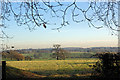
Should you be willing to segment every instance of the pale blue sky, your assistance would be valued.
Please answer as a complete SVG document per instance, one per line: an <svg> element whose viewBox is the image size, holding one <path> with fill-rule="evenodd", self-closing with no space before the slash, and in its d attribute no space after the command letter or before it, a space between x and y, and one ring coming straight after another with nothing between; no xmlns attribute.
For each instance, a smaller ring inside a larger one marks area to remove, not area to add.
<svg viewBox="0 0 120 80"><path fill-rule="evenodd" d="M9 46L14 45L16 49L27 48L51 48L53 44L61 44L63 48L64 47L116 47L117 45L117 36L114 35L112 36L110 31L106 28L98 29L91 27L88 26L87 22L82 22L78 24L73 22L71 19L69 19L70 23L70 25L66 26L59 30L61 31L59 32L56 30L52 30L52 28L57 27L59 27L60 21L59 19L52 19L50 20L59 24L57 25L48 25L46 29L41 26L42 27L39 27L35 30L31 32L28 29L27 30L25 25L23 26L17 26L15 22L13 21L7 23L8 27L5 31L9 36L13 36L13 39L10 39L7 43ZM82 6L84 7L86 3L85 2ZM71 14L67 15L69 16ZM68 18L70 17L66 17Z"/></svg>

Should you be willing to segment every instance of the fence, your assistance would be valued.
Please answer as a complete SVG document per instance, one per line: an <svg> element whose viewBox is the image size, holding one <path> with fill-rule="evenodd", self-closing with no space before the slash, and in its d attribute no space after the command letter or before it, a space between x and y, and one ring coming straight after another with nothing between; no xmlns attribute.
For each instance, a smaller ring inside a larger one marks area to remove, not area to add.
<svg viewBox="0 0 120 80"><path fill-rule="evenodd" d="M6 80L6 61L2 61L2 80Z"/></svg>

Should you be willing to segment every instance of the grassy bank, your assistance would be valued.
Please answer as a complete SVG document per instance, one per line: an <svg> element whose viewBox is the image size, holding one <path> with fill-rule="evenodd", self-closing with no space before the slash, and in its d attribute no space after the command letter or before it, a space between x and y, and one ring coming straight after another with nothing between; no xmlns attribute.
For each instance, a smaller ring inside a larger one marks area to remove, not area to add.
<svg viewBox="0 0 120 80"><path fill-rule="evenodd" d="M90 64L94 64L97 60L98 59L82 59L80 60L45 60L41 61L43 60L39 61L7 61L7 66L14 67L14 68L30 72L34 73L38 75L48 77L53 77L51 78L56 77L72 77L77 76L75 77L85 76L83 77L87 76L86 77L91 75L92 70L91 67L87 66Z"/></svg>

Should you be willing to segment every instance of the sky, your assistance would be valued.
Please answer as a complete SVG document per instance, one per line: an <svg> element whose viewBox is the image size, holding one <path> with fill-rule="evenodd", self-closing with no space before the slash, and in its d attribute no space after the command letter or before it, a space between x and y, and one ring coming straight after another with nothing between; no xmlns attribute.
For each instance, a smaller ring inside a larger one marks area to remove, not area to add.
<svg viewBox="0 0 120 80"><path fill-rule="evenodd" d="M81 47L85 48L92 47L117 47L117 36L113 35L111 35L111 32L106 28L97 29L93 27L89 27L87 23L87 22L76 23L71 20L70 21L70 25L64 27L60 29L60 32L59 32L56 30L52 30L54 26L55 27L59 27L59 25L49 25L48 24L46 29L41 26L42 27L37 27L37 29L33 31L32 32L28 30L26 25L21 26L17 26L17 25L13 18L10 22L9 22L5 24L9 26L5 29L5 32L10 36L14 38L5 41L6 44L10 46L14 46L16 50L17 49L22 49L35 48L52 48L53 46L53 44L60 44L62 48L63 47ZM51 21L55 21L59 24L60 20L59 19L57 20L51 19ZM86 4L86 3L85 3L82 5L84 8L84 4ZM48 16L49 18L49 15ZM82 15L81 16L82 18ZM98 24L99 26L99 23Z"/></svg>

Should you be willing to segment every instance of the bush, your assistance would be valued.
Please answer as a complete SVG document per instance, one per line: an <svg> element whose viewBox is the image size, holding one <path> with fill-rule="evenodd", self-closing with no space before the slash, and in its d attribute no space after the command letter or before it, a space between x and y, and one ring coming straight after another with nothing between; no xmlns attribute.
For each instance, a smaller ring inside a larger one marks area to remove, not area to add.
<svg viewBox="0 0 120 80"><path fill-rule="evenodd" d="M2 52L2 57L5 58L13 60L19 60L17 61L21 60L24 60L24 56L23 55L18 53L18 52L14 50L15 51L11 50L8 50L10 51L6 51Z"/></svg>
<svg viewBox="0 0 120 80"><path fill-rule="evenodd" d="M27 56L26 55L25 60L31 60L33 59L29 56Z"/></svg>
<svg viewBox="0 0 120 80"><path fill-rule="evenodd" d="M95 65L93 65L94 72L93 73L94 76L98 76L104 78L120 78L120 64L119 66L120 62L119 64L120 59L120 55L119 54L115 54L108 52L106 53L101 53L94 55L97 56L99 59L98 63L97 61Z"/></svg>

